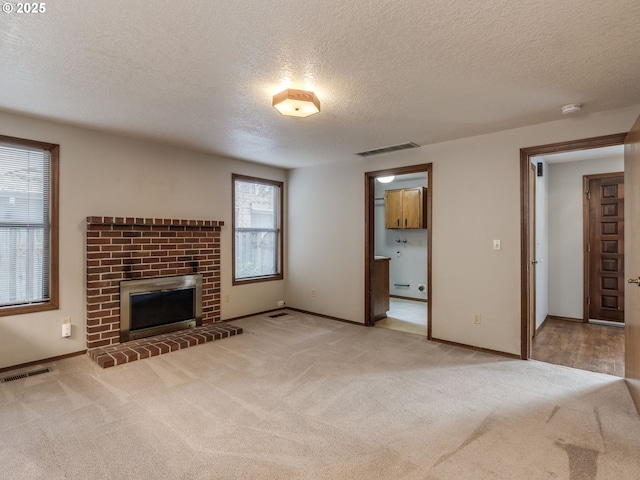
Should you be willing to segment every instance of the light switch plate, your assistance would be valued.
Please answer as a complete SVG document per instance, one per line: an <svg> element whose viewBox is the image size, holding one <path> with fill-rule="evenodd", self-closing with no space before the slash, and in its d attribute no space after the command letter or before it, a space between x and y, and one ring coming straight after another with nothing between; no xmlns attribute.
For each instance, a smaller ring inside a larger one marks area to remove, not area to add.
<svg viewBox="0 0 640 480"><path fill-rule="evenodd" d="M501 240L497 239L493 240L493 250L496 251L500 251L501 249Z"/></svg>

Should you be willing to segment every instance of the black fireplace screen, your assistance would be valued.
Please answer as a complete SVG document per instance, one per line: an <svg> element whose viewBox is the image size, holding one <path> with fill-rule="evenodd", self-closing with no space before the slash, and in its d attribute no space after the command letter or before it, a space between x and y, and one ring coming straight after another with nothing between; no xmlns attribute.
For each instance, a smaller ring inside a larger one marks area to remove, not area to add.
<svg viewBox="0 0 640 480"><path fill-rule="evenodd" d="M189 289L136 294L131 296L130 300L131 316L131 331L187 320L195 318L194 300L195 288L189 288Z"/></svg>
<svg viewBox="0 0 640 480"><path fill-rule="evenodd" d="M121 303L120 336L122 342L144 337L202 325L202 279L200 275L186 275L175 277L167 277L124 281L120 283Z"/></svg>

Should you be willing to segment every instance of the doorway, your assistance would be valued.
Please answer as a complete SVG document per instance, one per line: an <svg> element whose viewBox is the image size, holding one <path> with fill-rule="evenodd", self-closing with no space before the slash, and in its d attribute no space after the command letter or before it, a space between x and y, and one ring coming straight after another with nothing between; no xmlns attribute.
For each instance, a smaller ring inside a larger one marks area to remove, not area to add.
<svg viewBox="0 0 640 480"><path fill-rule="evenodd" d="M406 167L399 167L365 173L365 325L371 326L389 323L388 328L399 329L425 335L431 339L431 267L432 167L431 163ZM385 188L379 185L379 177L395 177L389 191L406 190L407 199L411 199L419 190L426 228L418 226L411 227L411 214L407 228L384 229L385 216L384 199ZM398 270L404 262L414 264L399 277ZM403 323L393 326L394 319ZM414 267L423 264L424 269ZM422 182L426 183L426 188L422 187Z"/></svg>
<svg viewBox="0 0 640 480"><path fill-rule="evenodd" d="M538 183L544 195L544 188L555 188L554 192L564 192L561 182L557 181L555 186L549 186L550 171L561 171L556 165L562 162L576 162L566 165L566 171L575 170L581 155L587 158L598 158L597 149L622 145L626 134L617 134L608 136L529 148L521 150L522 232L521 254L522 298L522 359L532 358L532 342L537 342L545 348L558 348L558 332L573 332L577 339L581 335L591 335L591 331L575 333L574 329L589 316L583 313L586 283L581 280L585 255L582 248L588 248L584 241L582 224L587 221L583 218L583 201L580 195L583 175L575 176L578 180L578 197L573 196L570 201L556 193L554 197L548 197L549 224L539 229L541 215L536 215L536 202L540 208L539 191L535 198L532 190L537 188L531 177L546 174L545 183ZM548 291L538 291L542 282L535 275L536 270L548 276ZM570 222L561 216L570 210L570 202L577 203L578 212L572 211ZM569 341L563 343L563 348L586 349ZM556 340L550 341L542 336L543 328L554 334L548 337ZM540 240L540 229L547 238ZM571 241L578 242L577 246L570 247ZM616 329L615 336L619 337L620 329ZM623 352L618 363L623 363ZM536 339L536 332L541 332L540 337ZM561 284L551 285L552 280ZM590 325L586 329L599 327ZM569 365L580 369L580 365ZM614 340L621 345L624 341ZM536 319L531 317L537 311ZM539 168L531 168L532 163ZM602 342L602 337L594 343ZM577 322L572 325L566 322Z"/></svg>

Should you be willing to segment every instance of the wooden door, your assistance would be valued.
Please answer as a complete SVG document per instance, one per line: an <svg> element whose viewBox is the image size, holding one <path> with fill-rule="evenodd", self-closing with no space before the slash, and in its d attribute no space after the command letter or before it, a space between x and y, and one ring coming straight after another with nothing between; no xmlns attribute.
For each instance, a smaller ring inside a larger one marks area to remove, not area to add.
<svg viewBox="0 0 640 480"><path fill-rule="evenodd" d="M619 173L588 176L587 200L589 216L588 245L587 243L589 284L588 305L588 319L624 322L624 290L625 286L624 271L624 175Z"/></svg>
<svg viewBox="0 0 640 480"><path fill-rule="evenodd" d="M415 229L422 228L423 208L422 188L411 188L403 190L403 228Z"/></svg>
<svg viewBox="0 0 640 480"><path fill-rule="evenodd" d="M625 258L625 269L628 279L626 285L625 308L626 321L625 330L626 335L625 356L625 375L629 389L639 412L640 410L640 284L637 283L640 279L640 124L640 116L632 128L625 141L625 182L628 186L627 193L627 207L625 213L625 222L627 227L625 237L627 248Z"/></svg>
<svg viewBox="0 0 640 480"><path fill-rule="evenodd" d="M402 223L403 222L402 217L403 202L402 197L402 190L387 190L384 195L385 201L385 228L392 229L403 228Z"/></svg>

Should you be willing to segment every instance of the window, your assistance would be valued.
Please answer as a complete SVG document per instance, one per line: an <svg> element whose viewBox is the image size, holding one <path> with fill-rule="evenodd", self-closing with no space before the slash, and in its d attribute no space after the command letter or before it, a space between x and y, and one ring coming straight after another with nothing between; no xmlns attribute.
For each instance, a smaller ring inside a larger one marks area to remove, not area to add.
<svg viewBox="0 0 640 480"><path fill-rule="evenodd" d="M58 145L0 136L0 316L33 312L58 308L58 244Z"/></svg>
<svg viewBox="0 0 640 480"><path fill-rule="evenodd" d="M283 189L283 183L279 182L243 176L234 174L232 178L233 182L233 201L234 205L233 222L234 237L233 248L233 284L247 283L270 280L282 279L282 230L281 226Z"/></svg>

